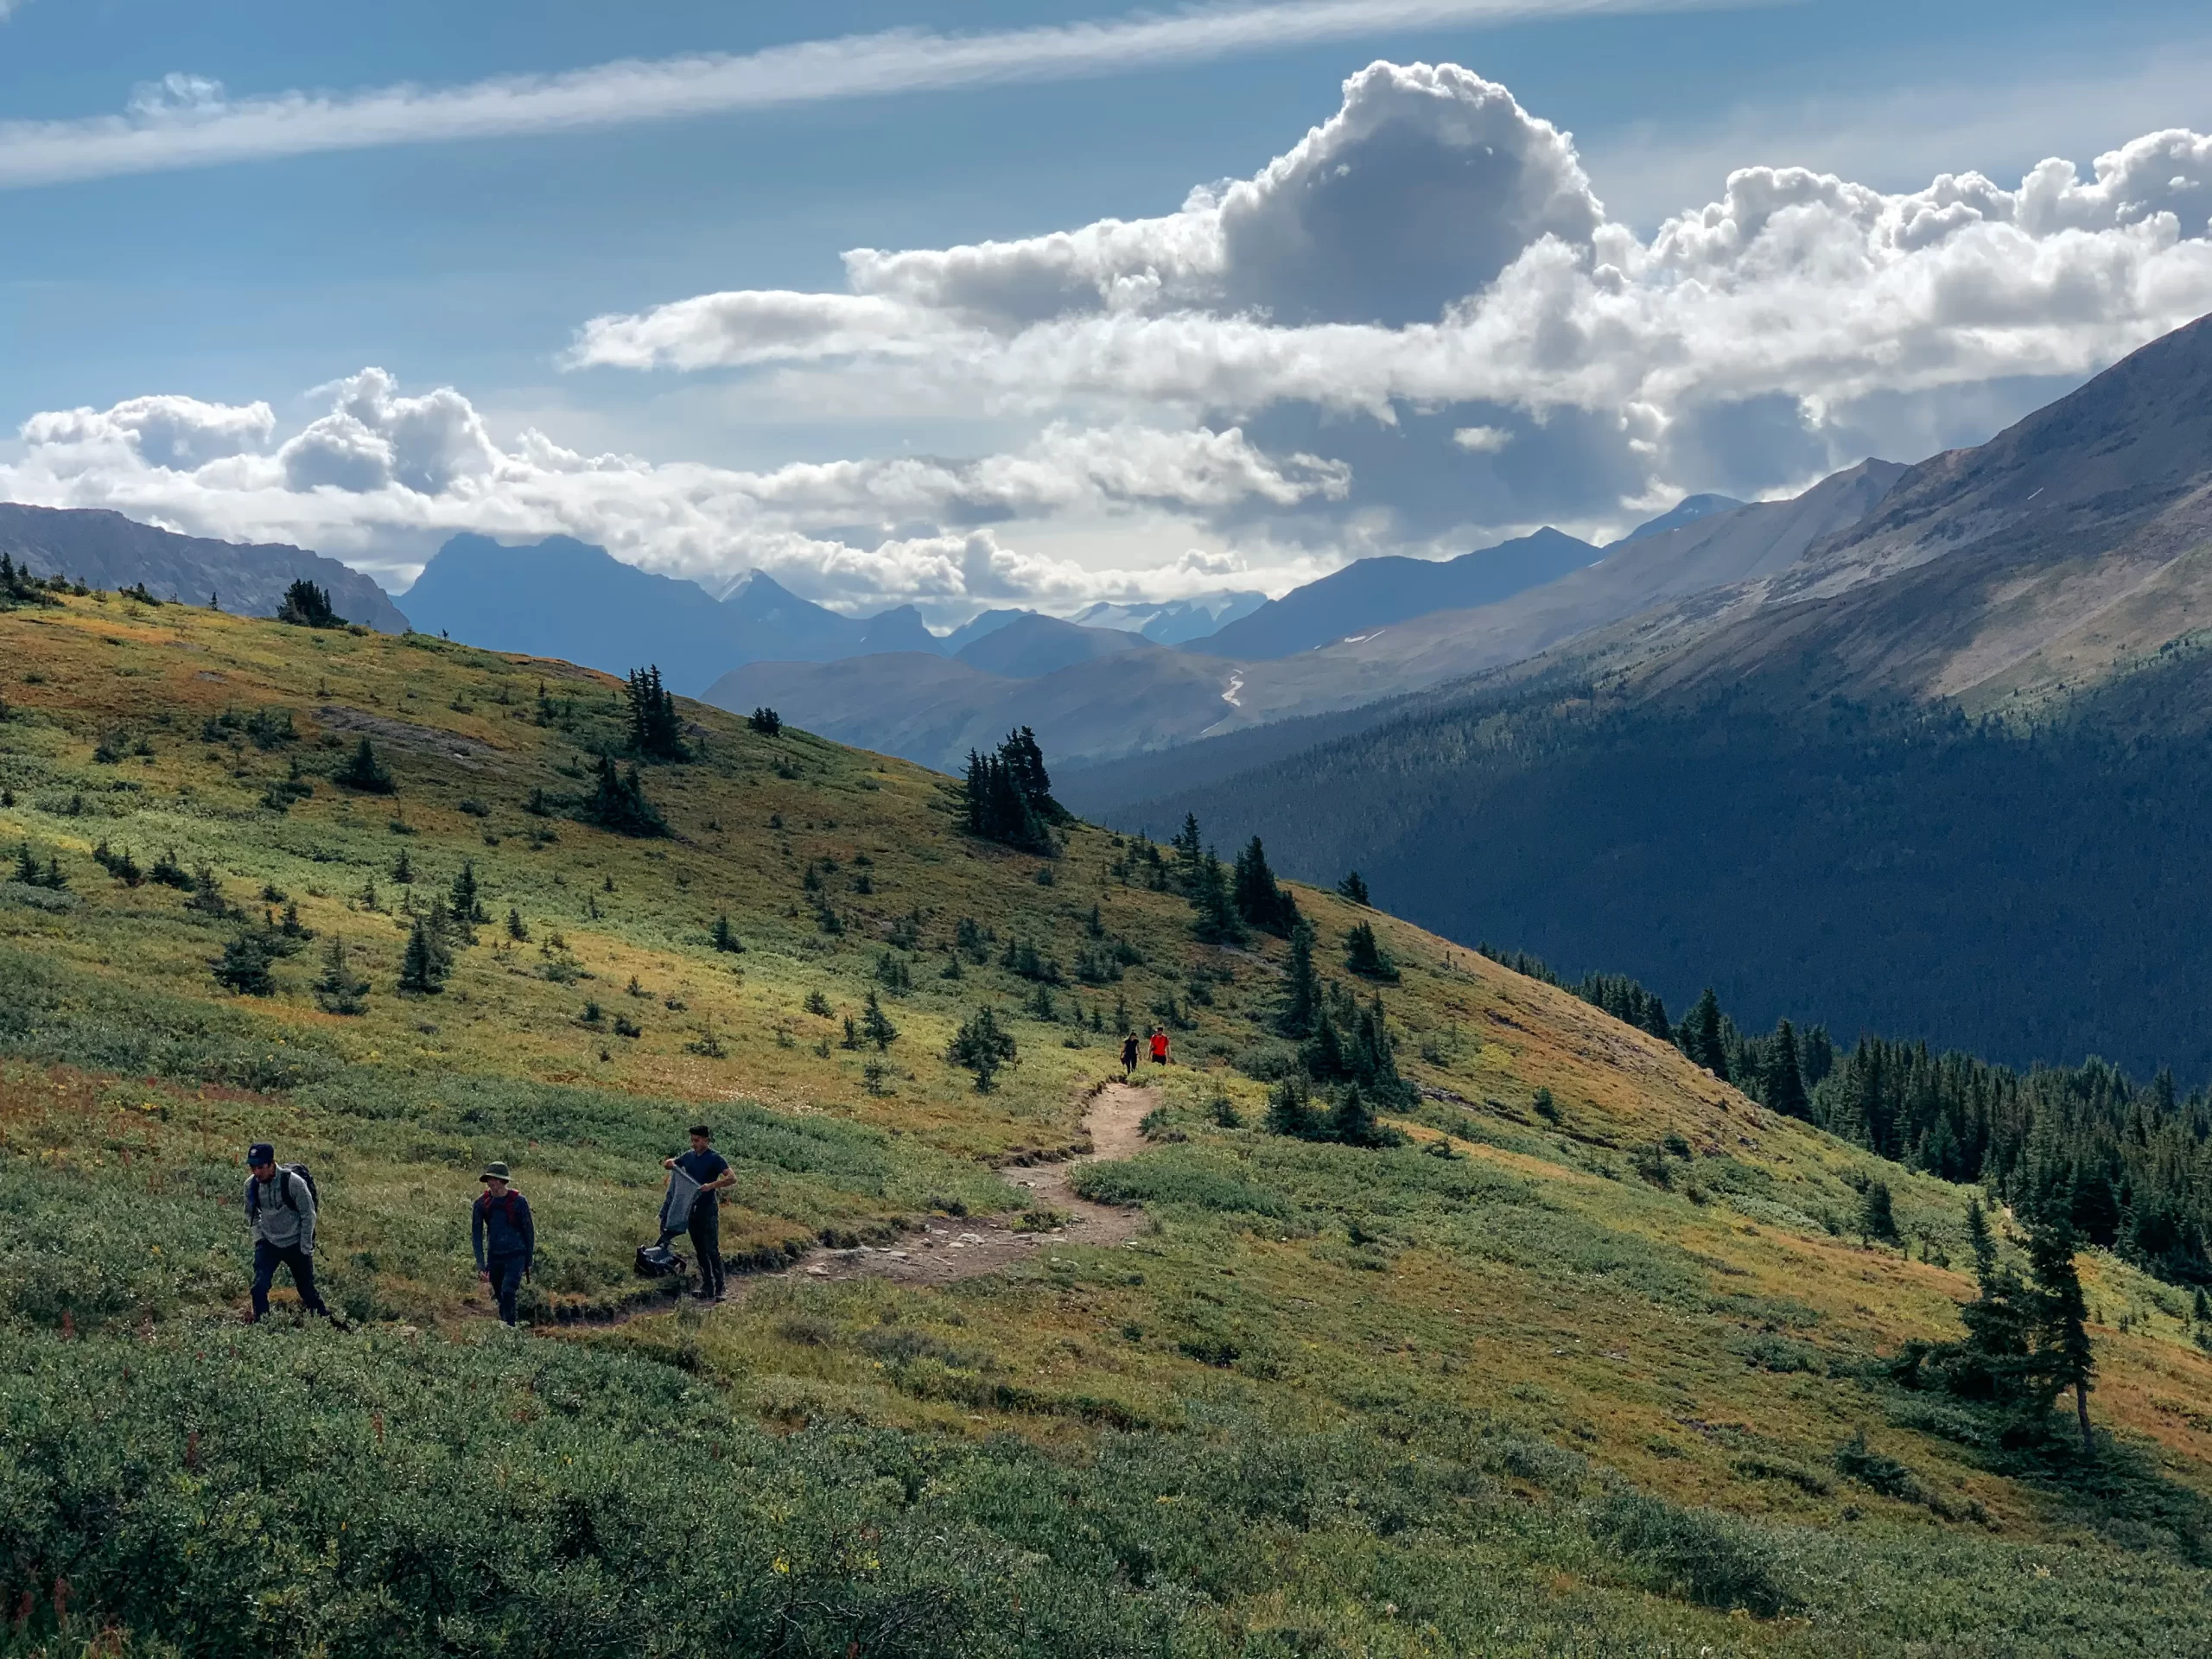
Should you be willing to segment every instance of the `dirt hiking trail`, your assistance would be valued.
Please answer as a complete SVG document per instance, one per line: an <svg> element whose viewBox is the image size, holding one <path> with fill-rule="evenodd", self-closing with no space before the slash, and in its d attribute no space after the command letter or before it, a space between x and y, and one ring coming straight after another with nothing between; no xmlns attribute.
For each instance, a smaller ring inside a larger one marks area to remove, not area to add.
<svg viewBox="0 0 2212 1659"><path fill-rule="evenodd" d="M1141 1210L1094 1204L1075 1194L1070 1175L1079 1164L1127 1159L1144 1148L1141 1121L1159 1103L1156 1094L1118 1081L1099 1085L1083 1118L1091 1150L1061 1162L1009 1166L1000 1172L1009 1184L1029 1191L1036 1209L1058 1212L1066 1221L1046 1230L1016 1230L1011 1218L932 1220L894 1245L812 1249L785 1269L729 1275L724 1306L741 1301L761 1283L796 1276L832 1282L868 1277L918 1284L943 1284L993 1273L1058 1244L1114 1247L1137 1236L1146 1221ZM580 1321L592 1325L620 1324L691 1304L673 1296L625 1309L611 1319Z"/></svg>
<svg viewBox="0 0 2212 1659"><path fill-rule="evenodd" d="M1063 1162L1012 1166L1001 1172L1007 1182L1031 1192L1038 1207L1065 1215L1065 1225L1045 1230L1018 1231L1005 1220L932 1221L896 1246L816 1249L788 1271L829 1281L869 1275L918 1283L942 1283L984 1274L1035 1255L1039 1247L1059 1243L1114 1247L1135 1236L1145 1222L1141 1210L1096 1205L1075 1195L1070 1174L1079 1164L1127 1159L1145 1146L1139 1125L1158 1103L1157 1096L1128 1084L1107 1083L1094 1096L1083 1122L1092 1149Z"/></svg>

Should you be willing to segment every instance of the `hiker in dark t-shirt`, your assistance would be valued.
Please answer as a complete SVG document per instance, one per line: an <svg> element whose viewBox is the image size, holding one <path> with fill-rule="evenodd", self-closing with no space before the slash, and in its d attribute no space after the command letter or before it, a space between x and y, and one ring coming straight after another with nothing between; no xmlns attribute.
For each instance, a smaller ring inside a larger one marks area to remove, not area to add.
<svg viewBox="0 0 2212 1659"><path fill-rule="evenodd" d="M1140 1052L1140 1039L1132 1032L1124 1036L1121 1051L1121 1061L1125 1075L1125 1082L1133 1081L1139 1063Z"/></svg>
<svg viewBox="0 0 2212 1659"><path fill-rule="evenodd" d="M521 1281L530 1273L534 1255L534 1221L527 1200L511 1184L511 1171L504 1161L488 1164L480 1178L484 1192L472 1206L472 1241L480 1279L494 1291L501 1320L511 1327L518 1323L518 1298Z"/></svg>
<svg viewBox="0 0 2212 1659"><path fill-rule="evenodd" d="M664 1168L680 1168L701 1187L690 1213L689 1234L699 1262L700 1285L697 1294L701 1300L719 1301L724 1292L724 1277L719 1248L718 1192L734 1184L734 1175L727 1161L710 1145L710 1130L705 1125L695 1125L690 1129L690 1151L664 1161Z"/></svg>

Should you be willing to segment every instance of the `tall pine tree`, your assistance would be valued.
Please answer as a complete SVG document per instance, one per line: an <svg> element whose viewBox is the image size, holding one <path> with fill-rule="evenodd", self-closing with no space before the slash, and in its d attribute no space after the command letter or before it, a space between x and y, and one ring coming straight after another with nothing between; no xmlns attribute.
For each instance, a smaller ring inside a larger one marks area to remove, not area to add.
<svg viewBox="0 0 2212 1659"><path fill-rule="evenodd" d="M1764 1103L1769 1109L1800 1119L1808 1116L1809 1103L1804 1084L1796 1032L1790 1021L1785 1019L1780 1020L1769 1048L1764 1080Z"/></svg>
<svg viewBox="0 0 2212 1659"><path fill-rule="evenodd" d="M1252 927L1280 936L1287 936L1300 919L1294 899L1280 886L1269 868L1261 838L1255 835L1236 859L1231 889L1236 907L1244 922Z"/></svg>
<svg viewBox="0 0 2212 1659"><path fill-rule="evenodd" d="M2073 1392L2083 1455L2094 1456L2094 1447L2088 1403L2095 1368L2091 1342L2086 1329L2087 1309L2075 1261L2076 1239L2071 1223L2063 1216L2050 1216L2031 1225L2027 1242L2031 1271L2038 1296L2035 1337L2042 1386L2050 1400L2068 1390Z"/></svg>
<svg viewBox="0 0 2212 1659"><path fill-rule="evenodd" d="M1313 1034L1320 1007L1320 984L1314 964L1315 929L1310 922L1301 919L1291 930L1289 956L1286 969L1284 998L1276 1018L1276 1028L1282 1036L1302 1040Z"/></svg>
<svg viewBox="0 0 2212 1659"><path fill-rule="evenodd" d="M1722 1016L1714 991L1708 985L1686 1017L1676 1041L1688 1058L1725 1082L1731 1080L1726 1050L1722 1028Z"/></svg>

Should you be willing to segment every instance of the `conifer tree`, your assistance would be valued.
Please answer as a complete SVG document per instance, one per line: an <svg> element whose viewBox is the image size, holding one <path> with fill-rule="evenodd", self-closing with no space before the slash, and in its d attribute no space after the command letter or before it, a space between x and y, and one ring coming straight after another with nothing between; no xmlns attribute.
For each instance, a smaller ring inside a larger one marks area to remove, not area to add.
<svg viewBox="0 0 2212 1659"><path fill-rule="evenodd" d="M1235 906L1244 922L1253 928L1286 937L1300 919L1294 899L1278 884L1268 863L1261 838L1255 835L1236 859L1232 885Z"/></svg>
<svg viewBox="0 0 2212 1659"><path fill-rule="evenodd" d="M450 909L456 921L464 926L487 923L492 919L481 903L480 886L474 869L473 860L466 860L450 885Z"/></svg>
<svg viewBox="0 0 2212 1659"><path fill-rule="evenodd" d="M1327 1133L1330 1139L1345 1146L1365 1148L1389 1144L1395 1137L1389 1134L1378 1122L1372 1104L1358 1084L1353 1083L1342 1090L1328 1116Z"/></svg>
<svg viewBox="0 0 2212 1659"><path fill-rule="evenodd" d="M415 919L404 954L397 982L400 991L418 995L434 995L442 992L450 964L446 945L429 916L419 916Z"/></svg>
<svg viewBox="0 0 2212 1659"><path fill-rule="evenodd" d="M710 933L711 944L719 953L740 953L744 948L733 930L726 913L717 917Z"/></svg>
<svg viewBox="0 0 2212 1659"><path fill-rule="evenodd" d="M1338 885L1337 891L1340 896L1355 904L1368 907L1370 902L1368 885L1357 869L1348 872Z"/></svg>
<svg viewBox="0 0 2212 1659"><path fill-rule="evenodd" d="M1312 1035L1302 1047L1300 1057L1306 1072L1317 1081L1334 1082L1350 1075L1342 1038L1325 995L1318 1003Z"/></svg>
<svg viewBox="0 0 2212 1659"><path fill-rule="evenodd" d="M1871 1180L1862 1194L1857 1225L1863 1241L1880 1240L1894 1243L1900 1236L1895 1220L1891 1192L1885 1181L1878 1179Z"/></svg>
<svg viewBox="0 0 2212 1659"><path fill-rule="evenodd" d="M1026 727L1008 736L996 753L988 757L971 749L967 765L963 794L967 828L971 835L1027 850L1048 853L1054 850L1047 823L1072 821L1050 794L1043 759L1033 735Z"/></svg>
<svg viewBox="0 0 2212 1659"><path fill-rule="evenodd" d="M900 1033L882 1009L876 992L872 987L867 994L861 1025L861 1035L874 1044L879 1052L885 1052Z"/></svg>
<svg viewBox="0 0 2212 1659"><path fill-rule="evenodd" d="M327 590L306 579L296 579L289 586L276 613L277 621L315 629L329 629L346 626L346 620L335 613Z"/></svg>
<svg viewBox="0 0 2212 1659"><path fill-rule="evenodd" d="M948 1060L973 1072L978 1093L990 1093L998 1071L1016 1062L1018 1056L1014 1038L999 1024L991 1008L981 1008L958 1028L946 1052Z"/></svg>
<svg viewBox="0 0 2212 1659"><path fill-rule="evenodd" d="M772 708L762 706L756 708L747 718L748 727L756 734L772 738L779 735L784 725L777 711Z"/></svg>
<svg viewBox="0 0 2212 1659"><path fill-rule="evenodd" d="M1201 942L1214 944L1235 944L1243 943L1248 935L1231 894L1228 872L1211 849L1201 853L1193 867L1185 890L1194 912L1193 932Z"/></svg>
<svg viewBox="0 0 2212 1659"><path fill-rule="evenodd" d="M633 753L651 761L681 762L690 758L683 739L683 723L671 695L665 690L657 664L641 670L632 669L625 682L629 745Z"/></svg>
<svg viewBox="0 0 2212 1659"><path fill-rule="evenodd" d="M1764 1080L1764 1103L1770 1109L1800 1119L1808 1116L1809 1106L1802 1074L1799 1051L1795 1030L1789 1020L1780 1020L1770 1046Z"/></svg>
<svg viewBox="0 0 2212 1659"><path fill-rule="evenodd" d="M238 994L264 997L275 994L276 985L270 970L272 954L264 936L249 930L241 931L226 943L222 954L212 965L213 978Z"/></svg>
<svg viewBox="0 0 2212 1659"><path fill-rule="evenodd" d="M1386 982L1395 982L1400 976L1394 961L1380 946L1372 925L1363 920L1349 930L1345 937L1346 964L1350 970L1367 979Z"/></svg>
<svg viewBox="0 0 2212 1659"><path fill-rule="evenodd" d="M1025 725L1006 736L998 753L1013 784L1032 810L1045 823L1065 824L1073 821L1072 816L1054 799L1051 792L1051 782L1041 748L1032 728Z"/></svg>
<svg viewBox="0 0 2212 1659"><path fill-rule="evenodd" d="M325 954L323 972L313 986L319 1005L328 1014L353 1017L366 1013L368 982L352 969L342 937L334 937Z"/></svg>
<svg viewBox="0 0 2212 1659"><path fill-rule="evenodd" d="M1309 1087L1302 1076L1294 1076L1281 1080L1270 1092L1264 1127L1269 1133L1301 1139L1312 1139L1315 1128Z"/></svg>
<svg viewBox="0 0 2212 1659"><path fill-rule="evenodd" d="M1731 1081L1720 1010L1713 989L1707 986L1686 1017L1677 1039L1686 1056L1724 1082Z"/></svg>
<svg viewBox="0 0 2212 1659"><path fill-rule="evenodd" d="M1969 1247L1974 1259L1977 1282L1986 1294L1995 1278L1998 1259L1996 1243L1979 1198L1970 1199L1966 1225Z"/></svg>
<svg viewBox="0 0 2212 1659"><path fill-rule="evenodd" d="M1169 846L1175 861L1175 874L1170 878L1185 894L1189 892L1205 849L1201 830L1194 813L1187 813L1181 830L1171 838Z"/></svg>
<svg viewBox="0 0 2212 1659"><path fill-rule="evenodd" d="M509 941L516 943L527 943L531 937L527 927L518 911L518 907L512 906L505 926Z"/></svg>
<svg viewBox="0 0 2212 1659"><path fill-rule="evenodd" d="M2087 1309L2075 1261L2076 1238L2070 1222L2061 1214L2042 1217L2030 1226L2027 1243L2032 1276L2039 1297L2035 1343L2046 1398L2073 1391L2083 1455L2094 1456L2094 1446L2087 1401L2095 1369L2091 1342L2086 1329Z"/></svg>
<svg viewBox="0 0 2212 1659"><path fill-rule="evenodd" d="M381 764L368 737L363 735L346 764L333 775L333 780L343 786L363 793L391 794L396 791L392 775Z"/></svg>
<svg viewBox="0 0 2212 1659"><path fill-rule="evenodd" d="M601 756L595 769L594 789L581 807L582 815L588 821L615 833L639 838L664 837L672 832L657 806L645 796L636 765L620 770L611 756Z"/></svg>
<svg viewBox="0 0 2212 1659"><path fill-rule="evenodd" d="M1277 1014L1276 1028L1282 1036L1300 1040L1313 1034L1319 1010L1320 986L1313 957L1317 932L1311 923L1301 918L1292 927L1283 1003Z"/></svg>

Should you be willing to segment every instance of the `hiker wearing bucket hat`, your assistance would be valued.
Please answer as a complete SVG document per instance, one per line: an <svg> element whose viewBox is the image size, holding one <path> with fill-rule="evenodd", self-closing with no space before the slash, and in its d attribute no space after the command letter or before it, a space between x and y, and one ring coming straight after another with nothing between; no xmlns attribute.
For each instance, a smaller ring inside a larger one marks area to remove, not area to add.
<svg viewBox="0 0 2212 1659"><path fill-rule="evenodd" d="M472 1207L472 1239L480 1281L494 1288L501 1319L511 1327L517 1323L517 1300L521 1280L530 1272L534 1255L534 1223L527 1199L512 1186L510 1169L505 1162L488 1163L479 1179L485 1190Z"/></svg>

